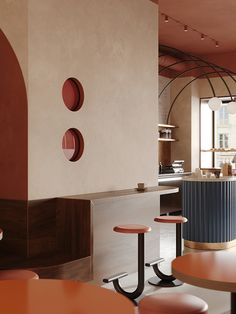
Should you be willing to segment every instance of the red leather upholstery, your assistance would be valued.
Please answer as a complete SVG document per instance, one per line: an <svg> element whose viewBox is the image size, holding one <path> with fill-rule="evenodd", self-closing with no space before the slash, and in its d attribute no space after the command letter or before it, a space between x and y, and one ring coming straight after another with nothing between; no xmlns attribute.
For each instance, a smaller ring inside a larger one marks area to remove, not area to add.
<svg viewBox="0 0 236 314"><path fill-rule="evenodd" d="M179 216L159 216L155 218L154 221L162 223L174 223L176 224L181 223L185 223L189 220L185 217Z"/></svg>
<svg viewBox="0 0 236 314"><path fill-rule="evenodd" d="M151 295L143 298L140 302L138 306L139 310L139 314L208 314L208 306L206 302L199 298L195 296L187 294L181 293L161 293L159 294Z"/></svg>
<svg viewBox="0 0 236 314"><path fill-rule="evenodd" d="M146 233L151 231L151 227L143 225L135 224L128 224L126 225L119 225L114 227L113 229L115 232L126 233L138 234L142 233Z"/></svg>
<svg viewBox="0 0 236 314"><path fill-rule="evenodd" d="M27 270L21 269L17 270L1 270L0 273L0 280L22 280L39 279L39 277L35 272Z"/></svg>

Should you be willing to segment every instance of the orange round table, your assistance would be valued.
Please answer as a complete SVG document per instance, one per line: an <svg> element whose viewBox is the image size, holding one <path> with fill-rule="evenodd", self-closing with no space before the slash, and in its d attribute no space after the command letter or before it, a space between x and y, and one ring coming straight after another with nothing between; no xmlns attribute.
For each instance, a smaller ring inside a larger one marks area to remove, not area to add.
<svg viewBox="0 0 236 314"><path fill-rule="evenodd" d="M50 314L54 313L59 314L121 314L134 314L134 307L133 303L123 296L111 290L88 284L76 281L39 279L39 280L20 281L14 280L4 281L0 282L0 295L1 313L14 314Z"/></svg>
<svg viewBox="0 0 236 314"><path fill-rule="evenodd" d="M186 255L177 257L176 259L172 261L172 272L175 277L189 284L209 289L231 292L231 314L236 314L236 252L210 251L212 252L205 252L186 254Z"/></svg>

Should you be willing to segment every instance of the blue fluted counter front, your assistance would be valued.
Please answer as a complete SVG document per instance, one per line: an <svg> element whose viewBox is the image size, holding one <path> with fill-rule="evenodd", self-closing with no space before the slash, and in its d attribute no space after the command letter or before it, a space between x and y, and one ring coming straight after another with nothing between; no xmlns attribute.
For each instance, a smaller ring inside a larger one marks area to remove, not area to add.
<svg viewBox="0 0 236 314"><path fill-rule="evenodd" d="M225 177L217 179L209 179L188 177L183 179L182 193L183 195L183 215L188 218L188 223L184 224L183 235L185 241L185 245L192 248L201 249L224 249L236 245L236 177Z"/></svg>

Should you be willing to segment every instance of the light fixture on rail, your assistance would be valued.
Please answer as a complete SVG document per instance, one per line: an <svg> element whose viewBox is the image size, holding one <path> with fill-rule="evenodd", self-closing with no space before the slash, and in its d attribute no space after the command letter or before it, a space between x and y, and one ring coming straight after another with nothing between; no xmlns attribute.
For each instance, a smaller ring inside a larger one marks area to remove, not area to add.
<svg viewBox="0 0 236 314"><path fill-rule="evenodd" d="M203 40L207 39L213 42L214 43L216 48L220 47L219 46L219 41L215 38L212 37L208 35L204 32L204 34L202 31L198 30L194 27L179 20L166 14L167 13L161 12L159 10L160 15L165 19L163 19L165 23L172 22L176 23L178 25L183 27L184 32L186 32L191 31L196 33L200 35L200 39Z"/></svg>

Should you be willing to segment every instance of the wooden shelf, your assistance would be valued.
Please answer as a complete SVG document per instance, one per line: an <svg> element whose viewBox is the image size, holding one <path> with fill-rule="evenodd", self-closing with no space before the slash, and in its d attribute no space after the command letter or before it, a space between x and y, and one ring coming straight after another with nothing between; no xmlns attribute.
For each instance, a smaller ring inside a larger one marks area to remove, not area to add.
<svg viewBox="0 0 236 314"><path fill-rule="evenodd" d="M158 127L163 128L177 128L177 126L166 124L158 124Z"/></svg>
<svg viewBox="0 0 236 314"><path fill-rule="evenodd" d="M236 149L210 149L206 150L201 150L201 152L219 152L223 153L230 152L236 152Z"/></svg>
<svg viewBox="0 0 236 314"><path fill-rule="evenodd" d="M172 142L176 141L176 139L168 138L158 138L158 141L167 141Z"/></svg>

